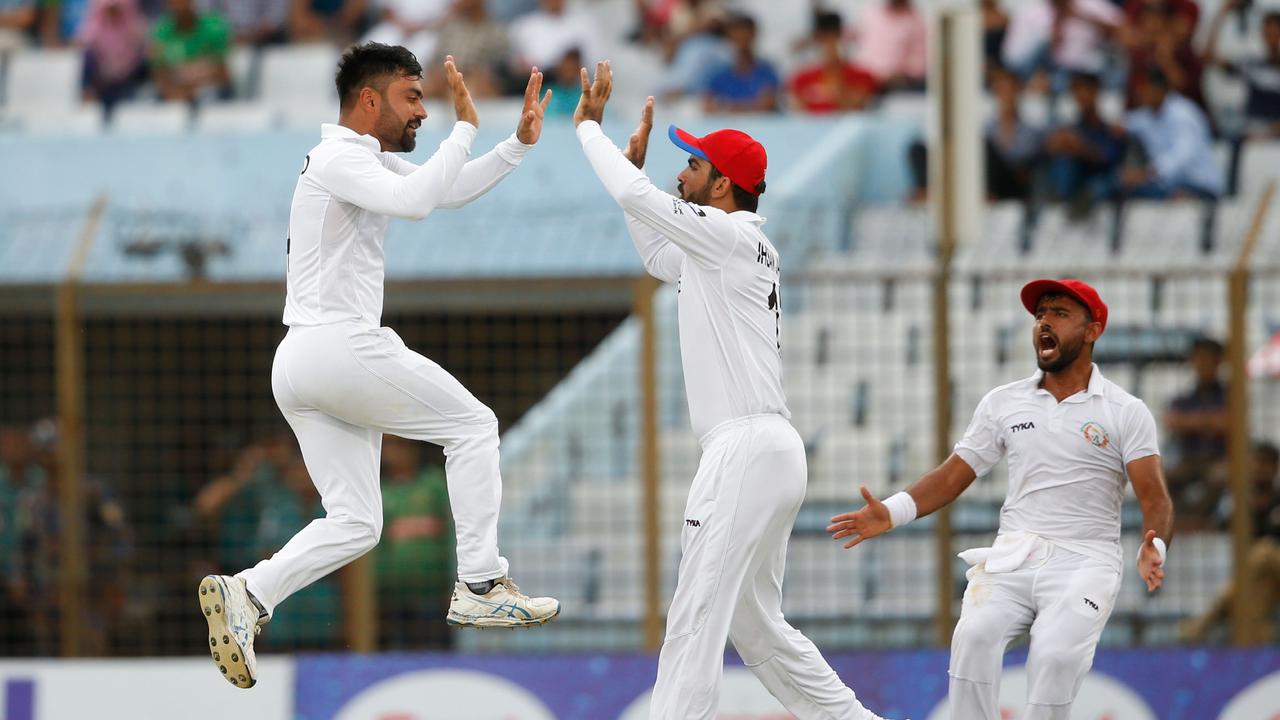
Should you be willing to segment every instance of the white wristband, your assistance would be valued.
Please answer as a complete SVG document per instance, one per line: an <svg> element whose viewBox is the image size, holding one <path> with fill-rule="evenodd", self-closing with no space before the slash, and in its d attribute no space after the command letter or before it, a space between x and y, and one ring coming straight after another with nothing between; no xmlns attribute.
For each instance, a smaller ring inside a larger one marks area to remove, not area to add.
<svg viewBox="0 0 1280 720"><path fill-rule="evenodd" d="M896 528L907 524L917 518L917 506L911 495L906 492L899 492L882 502L889 511L891 520L891 527Z"/></svg>
<svg viewBox="0 0 1280 720"><path fill-rule="evenodd" d="M1167 547L1165 542L1159 537L1155 537L1152 541L1153 546L1157 552L1159 559L1162 564L1164 563L1167 555ZM1142 546L1139 547L1139 561L1141 558Z"/></svg>

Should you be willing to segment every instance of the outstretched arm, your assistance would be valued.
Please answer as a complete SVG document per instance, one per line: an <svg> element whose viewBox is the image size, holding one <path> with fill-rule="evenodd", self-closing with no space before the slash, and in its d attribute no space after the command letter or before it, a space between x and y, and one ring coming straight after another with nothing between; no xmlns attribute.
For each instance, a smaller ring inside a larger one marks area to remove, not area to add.
<svg viewBox="0 0 1280 720"><path fill-rule="evenodd" d="M658 189L641 170L605 136L599 124L611 90L611 73L608 61L597 63L595 82L588 82L587 69L580 70L583 92L575 117L578 136L588 160L607 191L629 215L656 231L692 259L705 266L716 267L728 254L735 234L727 215L722 211L693 204Z"/></svg>
<svg viewBox="0 0 1280 720"><path fill-rule="evenodd" d="M630 213L624 213L629 233L649 275L665 282L675 283L679 280L685 256L684 252L665 238L661 233ZM654 97L649 97L646 101L637 130L633 133L623 154L637 169L642 169L646 158L649 138L653 123Z"/></svg>
<svg viewBox="0 0 1280 720"><path fill-rule="evenodd" d="M437 151L426 163L403 176L387 168L378 156L354 145L310 169L316 182L340 199L375 213L409 219L420 219L428 214L448 196L468 156L479 123L474 104L451 56L445 62L446 76L450 86L458 120L449 137L442 142Z"/></svg>
<svg viewBox="0 0 1280 720"><path fill-rule="evenodd" d="M833 517L826 531L836 540L852 537L843 547L851 548L865 540L887 532L896 526L912 519L930 514L954 501L973 481L977 476L973 469L957 454L952 454L943 464L925 474L905 491L911 503L899 495L883 503L875 498L865 486L861 488L861 493L867 504L859 510ZM916 513L905 515L893 506L900 503L913 504Z"/></svg>

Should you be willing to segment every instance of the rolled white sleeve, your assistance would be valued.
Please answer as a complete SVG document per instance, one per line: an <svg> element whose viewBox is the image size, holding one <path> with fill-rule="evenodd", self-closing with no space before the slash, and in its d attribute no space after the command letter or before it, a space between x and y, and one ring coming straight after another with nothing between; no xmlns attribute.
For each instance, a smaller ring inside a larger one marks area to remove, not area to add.
<svg viewBox="0 0 1280 720"><path fill-rule="evenodd" d="M972 468L976 476L981 477L987 474L1002 458L1005 452L1005 446L1000 430L992 414L990 393L978 404L970 424L961 440L955 445L954 452L958 456Z"/></svg>
<svg viewBox="0 0 1280 720"><path fill-rule="evenodd" d="M588 160L607 191L630 216L659 233L695 262L707 268L718 268L731 251L736 232L731 219L723 211L690 203L658 189L640 169L636 168L604 134L598 123L586 120L578 126L577 133Z"/></svg>
<svg viewBox="0 0 1280 720"><path fill-rule="evenodd" d="M322 165L314 169L313 178L334 196L371 212L406 219L422 219L447 198L465 163L477 130L470 123L458 122L451 133L427 162L404 175L389 167L380 156L354 144L335 155Z"/></svg>
<svg viewBox="0 0 1280 720"><path fill-rule="evenodd" d="M1123 463L1126 467L1133 461L1159 454L1157 427L1153 415L1143 402L1131 402L1121 410Z"/></svg>

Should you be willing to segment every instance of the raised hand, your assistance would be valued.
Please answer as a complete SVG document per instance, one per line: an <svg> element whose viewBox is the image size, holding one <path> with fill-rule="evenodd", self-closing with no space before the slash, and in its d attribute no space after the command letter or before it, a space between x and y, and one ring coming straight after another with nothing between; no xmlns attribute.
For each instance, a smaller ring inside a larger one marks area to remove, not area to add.
<svg viewBox="0 0 1280 720"><path fill-rule="evenodd" d="M516 132L517 139L528 146L536 143L540 137L544 116L552 95L552 90L548 89L540 102L539 98L543 80L543 74L535 65L531 72L524 96L524 103L521 117Z"/></svg>
<svg viewBox="0 0 1280 720"><path fill-rule="evenodd" d="M581 68L580 75L582 94L574 116L575 127L588 119L598 122L602 121L604 109L612 90L612 77L609 60L597 62L594 81L590 80L587 68Z"/></svg>
<svg viewBox="0 0 1280 720"><path fill-rule="evenodd" d="M1156 530L1148 530L1145 535L1140 550L1138 561L1138 568L1140 576L1146 583L1148 592L1153 592L1161 586L1164 578L1164 564L1153 542L1156 537Z"/></svg>
<svg viewBox="0 0 1280 720"><path fill-rule="evenodd" d="M462 74L456 67L453 56L448 55L444 64L447 83L450 89L457 120L467 122L476 127L479 126L478 114L473 101L467 88Z"/></svg>
<svg viewBox="0 0 1280 720"><path fill-rule="evenodd" d="M850 536L855 537L843 545L846 550L866 540L889 531L893 527L889 511L864 485L860 491L867 504L858 511L835 516L826 530L837 541Z"/></svg>
<svg viewBox="0 0 1280 720"><path fill-rule="evenodd" d="M637 130L630 137L627 147L623 152L624 156L638 168L643 169L646 157L649 138L653 125L653 117L654 99L651 95L646 101Z"/></svg>

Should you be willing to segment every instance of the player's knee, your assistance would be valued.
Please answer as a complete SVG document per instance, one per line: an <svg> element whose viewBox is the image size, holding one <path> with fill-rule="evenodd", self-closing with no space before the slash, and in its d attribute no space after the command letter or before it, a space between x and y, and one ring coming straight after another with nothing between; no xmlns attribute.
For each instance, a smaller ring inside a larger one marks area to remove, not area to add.
<svg viewBox="0 0 1280 720"><path fill-rule="evenodd" d="M1001 658L1004 652L1002 631L992 623L986 622L980 617L971 616L962 619L957 625L952 640L949 673L956 678L981 682L995 682L1001 671Z"/></svg>
<svg viewBox="0 0 1280 720"><path fill-rule="evenodd" d="M477 408L459 423L456 437L453 442L446 444L445 451L449 454L461 449L494 446L498 445L498 434L499 428L497 419L492 410L485 406L477 404Z"/></svg>
<svg viewBox="0 0 1280 720"><path fill-rule="evenodd" d="M1028 702L1046 706L1056 706L1069 704L1073 701L1081 678L1091 663L1080 655L1063 648L1034 648L1029 655L1027 664L1028 680Z"/></svg>

